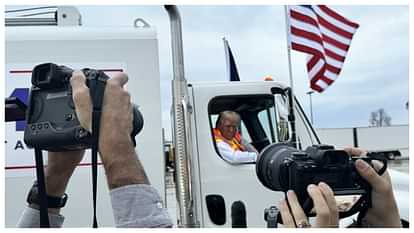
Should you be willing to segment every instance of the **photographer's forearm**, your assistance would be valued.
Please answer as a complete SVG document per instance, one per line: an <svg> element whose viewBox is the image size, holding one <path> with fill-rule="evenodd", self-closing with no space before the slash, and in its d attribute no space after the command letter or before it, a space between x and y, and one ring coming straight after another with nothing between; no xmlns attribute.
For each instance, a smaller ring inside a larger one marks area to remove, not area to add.
<svg viewBox="0 0 414 233"><path fill-rule="evenodd" d="M69 180L73 173L75 168L82 159L85 151L68 151L66 152L48 152L48 164L45 169L45 178L46 192L48 196L61 197L64 195ZM49 208L47 212L57 214L60 212L60 208ZM38 205L32 203L29 206L34 209L39 209Z"/></svg>
<svg viewBox="0 0 414 233"><path fill-rule="evenodd" d="M138 158L134 148L131 140L128 135L125 139L105 143L105 141L100 140L100 151L102 162L103 162L107 178L108 185L110 189L112 189L128 185L135 184L149 184L148 179L141 163Z"/></svg>
<svg viewBox="0 0 414 233"><path fill-rule="evenodd" d="M66 152L48 152L48 164L45 169L45 173L46 189L48 195L60 197L64 194L68 183L76 167L82 159L85 151L68 151Z"/></svg>
<svg viewBox="0 0 414 233"><path fill-rule="evenodd" d="M72 174L73 173L67 174L69 173L63 174L65 173L60 173L54 169L49 169L49 167L48 166L45 170L45 175L46 193L50 196L54 196L58 197L62 196L65 192L67 185Z"/></svg>
<svg viewBox="0 0 414 233"><path fill-rule="evenodd" d="M51 169L46 168L45 175L46 192L48 196L61 197L64 195L67 185L72 173L68 174L59 174L53 171L56 171ZM48 212L50 213L59 214L60 212L60 208L48 208ZM39 209L39 206L35 204L29 204L30 207L35 209ZM48 171L52 171L53 172L48 172Z"/></svg>

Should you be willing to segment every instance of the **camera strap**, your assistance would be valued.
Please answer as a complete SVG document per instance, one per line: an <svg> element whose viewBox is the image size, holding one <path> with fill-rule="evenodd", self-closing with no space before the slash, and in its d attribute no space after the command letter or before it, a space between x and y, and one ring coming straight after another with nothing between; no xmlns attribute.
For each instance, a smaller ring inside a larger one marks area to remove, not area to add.
<svg viewBox="0 0 414 233"><path fill-rule="evenodd" d="M48 203L46 189L44 170L42 152L42 150L38 148L34 148L35 152L36 173L38 186L38 192L40 200L39 206L40 216L40 227L43 228L49 228L50 226L48 214Z"/></svg>
<svg viewBox="0 0 414 233"><path fill-rule="evenodd" d="M93 107L92 114L92 158L91 156L92 164L92 174L93 196L93 228L98 228L96 213L96 208L97 186L97 173L98 175L97 167L97 163L98 155L97 155L99 148L99 135L101 115L105 88L107 79L102 75L98 75L89 80L88 81L90 93L91 98Z"/></svg>

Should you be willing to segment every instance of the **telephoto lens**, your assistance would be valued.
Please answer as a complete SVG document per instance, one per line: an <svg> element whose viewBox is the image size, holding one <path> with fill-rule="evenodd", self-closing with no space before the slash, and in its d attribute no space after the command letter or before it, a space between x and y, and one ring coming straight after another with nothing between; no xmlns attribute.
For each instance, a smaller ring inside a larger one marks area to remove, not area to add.
<svg viewBox="0 0 414 233"><path fill-rule="evenodd" d="M256 173L258 178L263 185L268 188L274 191L287 191L288 188L285 179L281 179L282 175L281 173L284 168L282 165L284 163L290 158L292 154L298 154L305 153L296 149L287 143L276 143L268 146L261 152L256 162Z"/></svg>

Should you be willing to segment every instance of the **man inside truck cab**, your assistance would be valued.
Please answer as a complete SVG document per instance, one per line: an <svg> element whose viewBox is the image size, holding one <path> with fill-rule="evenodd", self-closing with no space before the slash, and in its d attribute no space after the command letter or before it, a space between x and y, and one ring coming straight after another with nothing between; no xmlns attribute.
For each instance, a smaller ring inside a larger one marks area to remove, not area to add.
<svg viewBox="0 0 414 233"><path fill-rule="evenodd" d="M233 111L224 111L219 114L216 122L216 126L213 130L215 141L219 152L223 159L231 163L251 162L255 162L258 154L257 150L243 138L241 136L239 129L241 119L239 114Z"/></svg>

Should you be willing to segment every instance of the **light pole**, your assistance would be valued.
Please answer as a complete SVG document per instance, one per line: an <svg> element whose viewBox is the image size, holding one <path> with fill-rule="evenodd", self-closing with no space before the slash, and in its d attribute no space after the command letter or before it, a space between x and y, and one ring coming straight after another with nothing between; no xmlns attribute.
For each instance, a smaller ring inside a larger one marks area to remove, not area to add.
<svg viewBox="0 0 414 233"><path fill-rule="evenodd" d="M305 93L309 95L310 106L310 110L311 122L313 126L313 115L312 100L312 94L315 92L311 90L312 91L307 91L309 92Z"/></svg>

